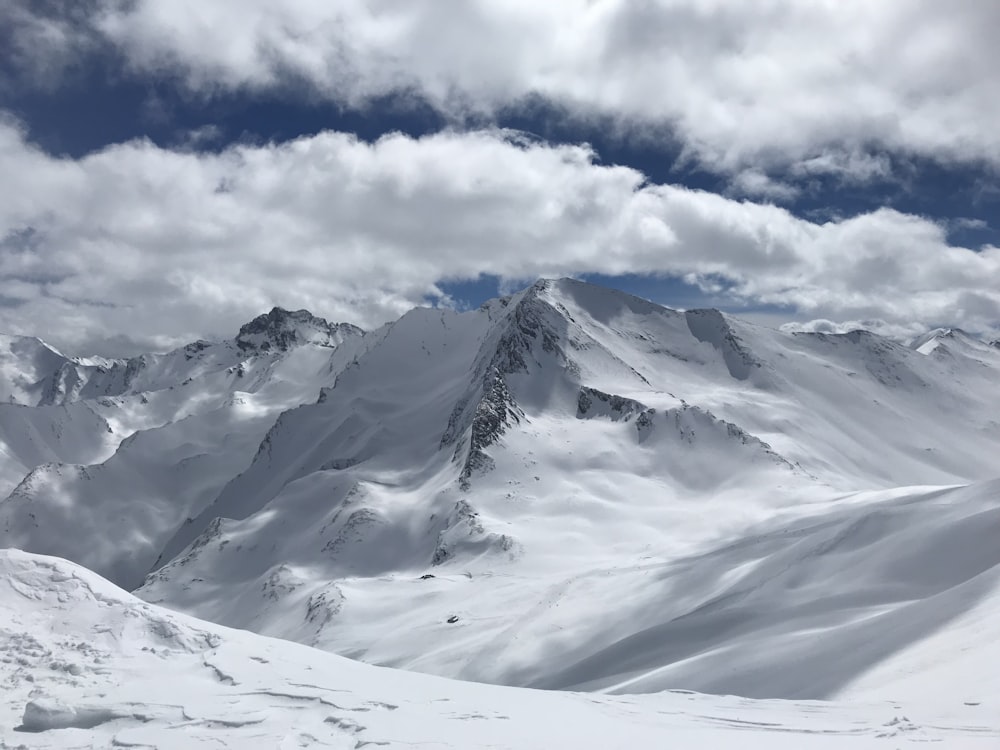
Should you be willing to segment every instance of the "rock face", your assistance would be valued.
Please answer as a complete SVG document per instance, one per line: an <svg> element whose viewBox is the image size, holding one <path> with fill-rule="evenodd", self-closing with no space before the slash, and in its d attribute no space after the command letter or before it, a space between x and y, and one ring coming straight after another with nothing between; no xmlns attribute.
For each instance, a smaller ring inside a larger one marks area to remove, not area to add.
<svg viewBox="0 0 1000 750"><path fill-rule="evenodd" d="M612 394L605 393L594 388L581 387L577 401L577 418L591 418L595 416L606 416L614 420L627 420L638 414L648 411L649 407L636 400Z"/></svg>
<svg viewBox="0 0 1000 750"><path fill-rule="evenodd" d="M314 316L306 310L288 311L276 306L270 312L261 315L242 326L235 340L237 347L244 352L267 352L272 351L285 352L292 346L307 343L333 347L339 345L346 336L364 334L361 329L349 324L332 324L321 318Z"/></svg>
<svg viewBox="0 0 1000 750"><path fill-rule="evenodd" d="M519 408L499 370L495 370L483 395L476 407L472 422L468 450L459 481L463 489L469 490L471 477L477 472L487 471L494 465L484 449L497 442L507 429L520 423L525 416L523 411Z"/></svg>
<svg viewBox="0 0 1000 750"><path fill-rule="evenodd" d="M551 322L560 315L539 296L547 287L548 282L540 281L521 294L518 299L509 297L494 301L480 310L497 321L493 330L489 331L477 357L470 389L461 398L453 409L440 445L446 448L465 436L469 443L458 442L454 457L463 464L459 480L463 489L469 489L472 476L491 469L493 463L484 449L497 442L507 429L522 422L526 415L515 399L507 383L509 376L530 374L533 366L538 367L538 352L556 356L566 361L558 345L559 336Z"/></svg>

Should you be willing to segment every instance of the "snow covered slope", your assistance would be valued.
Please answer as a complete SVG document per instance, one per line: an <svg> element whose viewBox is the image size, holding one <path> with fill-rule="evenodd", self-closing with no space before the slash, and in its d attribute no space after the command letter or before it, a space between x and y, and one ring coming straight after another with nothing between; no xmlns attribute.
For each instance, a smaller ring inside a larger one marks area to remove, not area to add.
<svg viewBox="0 0 1000 750"><path fill-rule="evenodd" d="M34 468L44 464L57 463L90 464L100 462L113 454L121 440L121 435L116 433L99 411L85 401L59 405L31 407L0 402L0 493L7 494Z"/></svg>
<svg viewBox="0 0 1000 750"><path fill-rule="evenodd" d="M71 367L74 362L40 339L33 337L12 336L0 334L0 392L3 396L3 401L14 404L36 405L44 401L44 394L50 390L50 385L64 368Z"/></svg>
<svg viewBox="0 0 1000 750"><path fill-rule="evenodd" d="M201 622L140 601L87 570L58 559L3 549L0 553L0 747L29 749L139 747L163 750L218 747L252 749L409 747L517 749L651 747L774 748L897 748L930 741L949 748L995 748L1000 727L995 694L966 702L947 692L931 701L876 701L845 703L762 701L680 692L633 696L557 693L459 682L370 666L295 644Z"/></svg>
<svg viewBox="0 0 1000 750"><path fill-rule="evenodd" d="M316 399L322 386L331 383L363 343L362 331L351 326L331 325L302 311L290 313L277 308L245 325L233 342L197 342L164 355L147 355L101 367L105 375L131 373L115 381L114 396L86 397L95 380L72 392L73 399L59 405L32 407L0 404L0 447L6 455L0 479L9 495L0 505L0 534L5 544L41 552L59 554L98 569L128 587L138 586L176 530L213 500L224 485L249 463L261 440L282 410Z"/></svg>
<svg viewBox="0 0 1000 750"><path fill-rule="evenodd" d="M996 624L1000 450L1000 350L959 333L940 331L908 348L864 331L838 335L776 332L712 310L675 311L614 291L566 279L543 282L470 312L418 309L365 336L303 313L273 312L247 325L235 341L152 359L128 382L150 389L76 401L130 437L97 466L50 464L35 468L0 506L0 544L73 559L152 601L216 622L285 638L382 665L509 685L635 693L680 688L771 698L815 699L857 694L928 697L942 681L970 700L996 686L979 664L994 654L982 643L966 654L957 646Z"/></svg>

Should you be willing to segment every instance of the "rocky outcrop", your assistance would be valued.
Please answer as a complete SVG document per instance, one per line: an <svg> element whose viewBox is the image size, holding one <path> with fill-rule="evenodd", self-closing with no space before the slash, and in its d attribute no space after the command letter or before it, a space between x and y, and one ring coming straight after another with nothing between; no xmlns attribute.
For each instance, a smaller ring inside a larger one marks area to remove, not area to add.
<svg viewBox="0 0 1000 750"><path fill-rule="evenodd" d="M461 551L465 559L477 553L499 552L512 557L517 554L519 547L514 538L507 535L488 531L484 525L478 512L465 500L459 500L448 516L444 527L438 536L437 544L432 557L431 565L440 565L452 559Z"/></svg>
<svg viewBox="0 0 1000 750"><path fill-rule="evenodd" d="M626 421L638 414L645 412L650 409L645 404L633 399L613 394L609 394L590 387L581 387L577 401L577 418L583 419L601 416L608 417L615 421Z"/></svg>
<svg viewBox="0 0 1000 750"><path fill-rule="evenodd" d="M525 415L515 401L508 388L502 374L495 370L491 382L476 407L471 426L471 434L468 453L459 479L462 489L469 489L472 476L478 472L488 471L493 465L492 459L484 452L486 448L499 440L500 436L512 425L519 424Z"/></svg>
<svg viewBox="0 0 1000 750"><path fill-rule="evenodd" d="M707 409L685 403L681 407L664 410L663 416L670 428L681 441L693 446L703 437L721 437L728 441L732 441L749 450L758 457L790 469L796 468L793 464L777 453L771 445L746 431L738 425L720 418ZM648 421L645 426L653 426L654 410L645 413ZM642 433L643 425L637 424L637 429Z"/></svg>
<svg viewBox="0 0 1000 750"><path fill-rule="evenodd" d="M305 343L329 346L335 346L342 342L346 336L363 335L363 330L353 325L341 323L334 324L313 315L306 310L288 311L275 306L270 312L259 316L242 326L235 340L236 345L241 351L249 353L260 352L286 351L294 345Z"/></svg>
<svg viewBox="0 0 1000 750"><path fill-rule="evenodd" d="M507 429L525 419L524 411L518 405L508 385L507 377L516 374L527 374L536 359L535 346L542 352L559 358L565 366L571 364L559 346L560 337L547 318L560 314L539 297L547 282L541 281L529 288L516 303L507 298L491 303L499 315L507 316L498 329L499 335L487 340L477 360L470 391L454 408L441 440L442 448L457 443L454 459L463 461L459 482L463 489L469 489L471 479L476 473L489 470L494 465L484 449L498 441ZM467 445L458 440L466 434L470 437Z"/></svg>

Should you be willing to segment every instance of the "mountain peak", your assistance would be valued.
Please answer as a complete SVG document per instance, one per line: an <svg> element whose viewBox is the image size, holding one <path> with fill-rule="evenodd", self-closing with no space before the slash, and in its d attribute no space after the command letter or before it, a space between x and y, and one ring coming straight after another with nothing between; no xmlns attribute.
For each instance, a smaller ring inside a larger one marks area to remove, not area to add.
<svg viewBox="0 0 1000 750"><path fill-rule="evenodd" d="M235 341L240 350L273 351L286 351L292 346L304 343L311 343L323 346L335 346L343 341L346 336L363 334L363 330L352 325L340 323L333 324L303 309L291 311L275 306L267 313L258 316L241 327Z"/></svg>
<svg viewBox="0 0 1000 750"><path fill-rule="evenodd" d="M984 341L957 327L934 329L913 340L909 347L923 354L930 354L938 350L943 346L948 349L946 345L963 347L967 350L972 349L977 350L988 344Z"/></svg>

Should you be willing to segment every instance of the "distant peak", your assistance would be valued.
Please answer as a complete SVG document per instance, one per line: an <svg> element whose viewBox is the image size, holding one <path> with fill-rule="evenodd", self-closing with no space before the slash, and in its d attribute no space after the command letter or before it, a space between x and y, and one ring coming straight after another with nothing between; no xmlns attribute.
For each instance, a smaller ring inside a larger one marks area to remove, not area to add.
<svg viewBox="0 0 1000 750"><path fill-rule="evenodd" d="M909 347L923 354L929 354L935 351L946 343L953 345L976 348L981 348L986 342L960 328L951 327L949 328L936 328L911 341Z"/></svg>
<svg viewBox="0 0 1000 750"><path fill-rule="evenodd" d="M25 353L30 350L37 351L45 351L53 355L67 359L70 359L60 351L57 348L36 336L29 336L14 334L0 334L0 345L14 352Z"/></svg>
<svg viewBox="0 0 1000 750"><path fill-rule="evenodd" d="M258 316L241 327L235 340L238 347L245 351L286 351L293 346L308 343L325 346L336 346L348 336L364 334L361 329L349 324L339 323L331 323L303 309L291 311L275 306L267 313Z"/></svg>

